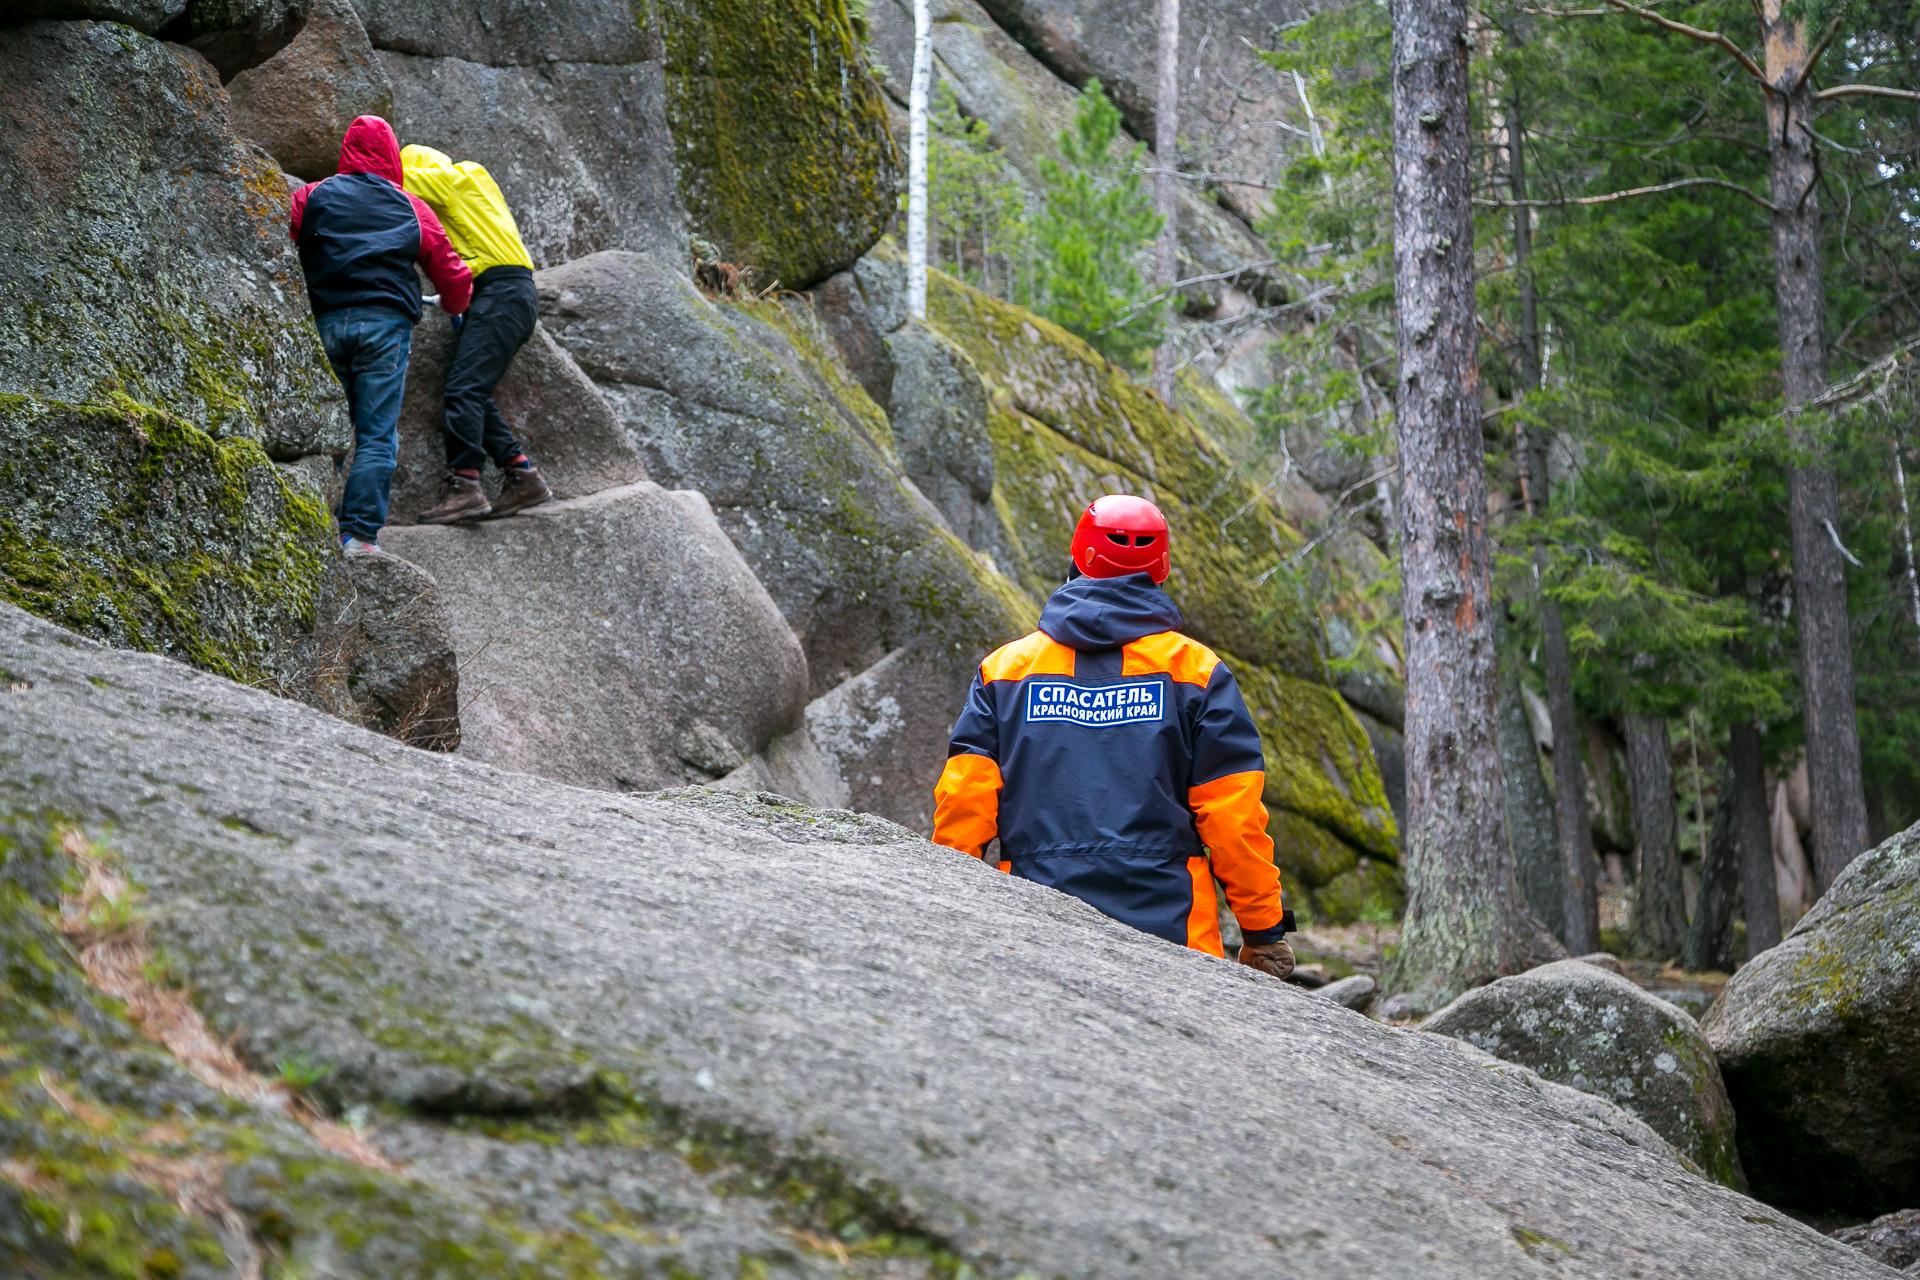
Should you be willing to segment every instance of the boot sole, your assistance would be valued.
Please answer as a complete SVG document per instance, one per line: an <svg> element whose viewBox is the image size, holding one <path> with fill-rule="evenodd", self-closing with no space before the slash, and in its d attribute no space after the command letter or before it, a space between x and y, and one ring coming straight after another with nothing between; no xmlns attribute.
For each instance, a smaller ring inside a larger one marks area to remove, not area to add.
<svg viewBox="0 0 1920 1280"><path fill-rule="evenodd" d="M492 508L488 506L442 516L426 514L416 517L416 523L430 525L445 525L484 520L492 514Z"/></svg>
<svg viewBox="0 0 1920 1280"><path fill-rule="evenodd" d="M553 496L550 490L547 494L537 499L506 507L494 506L483 519L492 520L511 517L519 513L545 504L553 500Z"/></svg>

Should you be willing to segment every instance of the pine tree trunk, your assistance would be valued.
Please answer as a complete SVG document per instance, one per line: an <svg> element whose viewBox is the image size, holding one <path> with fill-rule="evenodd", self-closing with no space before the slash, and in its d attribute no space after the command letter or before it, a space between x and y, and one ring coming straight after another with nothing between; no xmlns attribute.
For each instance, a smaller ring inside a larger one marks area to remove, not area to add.
<svg viewBox="0 0 1920 1280"><path fill-rule="evenodd" d="M1498 739L1506 794L1506 813L1515 868L1526 900L1536 917L1557 937L1564 938L1565 896L1553 800L1541 771L1539 754L1524 706L1520 678L1503 664L1500 679Z"/></svg>
<svg viewBox="0 0 1920 1280"><path fill-rule="evenodd" d="M1669 960L1680 956L1687 928L1683 883L1677 840L1677 823L1670 739L1665 719L1631 714L1622 720L1627 749L1629 790L1636 847L1636 871L1631 925L1635 952L1651 959Z"/></svg>
<svg viewBox="0 0 1920 1280"><path fill-rule="evenodd" d="M1408 899L1400 949L1389 982L1429 1009L1469 987L1521 969L1560 950L1526 906L1508 846L1497 734L1497 676L1489 582L1488 512L1478 389L1470 196L1467 10L1465 0L1394 0L1392 28L1396 320L1398 352L1397 423L1403 494L1400 523L1406 670L1407 825L1404 862Z"/></svg>
<svg viewBox="0 0 1920 1280"><path fill-rule="evenodd" d="M1746 958L1750 959L1780 943L1781 933L1778 885L1770 833L1762 738L1759 729L1751 724L1735 724L1729 731L1728 755L1729 783L1733 800L1733 825L1741 872L1741 894L1746 930Z"/></svg>
<svg viewBox="0 0 1920 1280"><path fill-rule="evenodd" d="M1731 967L1730 933L1737 900L1741 889L1742 863L1735 826L1735 790L1731 769L1723 771L1722 785L1703 853L1699 891L1682 954L1682 967L1690 971L1723 970Z"/></svg>
<svg viewBox="0 0 1920 1280"><path fill-rule="evenodd" d="M915 32L909 103L909 148L907 257L908 312L915 319L924 320L927 313L928 161L929 152L928 115L932 71L930 0L913 0Z"/></svg>
<svg viewBox="0 0 1920 1280"><path fill-rule="evenodd" d="M1157 97L1155 109L1154 155L1156 163L1155 204L1162 221L1155 252L1155 287L1169 291L1178 279L1177 182L1175 171L1178 160L1178 93L1180 0L1158 0ZM1171 404L1174 394L1176 355L1172 324L1154 355L1154 387L1164 402Z"/></svg>
<svg viewBox="0 0 1920 1280"><path fill-rule="evenodd" d="M1584 765L1577 745L1581 740L1573 690L1573 666L1563 616L1558 602L1546 594L1543 586L1549 565L1545 547L1535 541L1534 560L1543 667L1554 746L1552 761L1562 902L1558 909L1541 914L1573 954L1584 954L1599 950L1597 868L1588 809ZM1514 208L1515 265L1520 299L1520 356L1522 383L1527 393L1537 392L1543 384L1542 346L1534 279L1531 272L1532 211L1524 206ZM1543 515L1549 510L1550 481L1545 434L1526 424L1519 429L1530 515ZM1517 202L1528 198L1521 104L1517 96L1509 103L1508 173L1512 196Z"/></svg>
<svg viewBox="0 0 1920 1280"><path fill-rule="evenodd" d="M1809 771L1816 879L1821 892L1868 843L1857 726L1844 563L1838 545L1838 489L1815 432L1791 419L1796 459L1789 476L1794 609L1798 629L1804 728ZM1808 50L1804 25L1782 15L1784 0L1763 0L1766 73L1776 91L1766 95L1777 314L1785 407L1790 415L1826 390L1825 302L1821 268L1811 86L1805 73Z"/></svg>

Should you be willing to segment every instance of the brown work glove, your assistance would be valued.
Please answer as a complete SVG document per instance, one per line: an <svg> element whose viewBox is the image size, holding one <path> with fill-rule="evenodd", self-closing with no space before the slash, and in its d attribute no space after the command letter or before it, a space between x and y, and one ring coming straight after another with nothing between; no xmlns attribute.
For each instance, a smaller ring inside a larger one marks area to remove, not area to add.
<svg viewBox="0 0 1920 1280"><path fill-rule="evenodd" d="M1292 946L1282 938L1263 945L1243 945L1239 948L1238 957L1240 963L1257 969L1280 979L1286 979L1295 967L1295 958Z"/></svg>

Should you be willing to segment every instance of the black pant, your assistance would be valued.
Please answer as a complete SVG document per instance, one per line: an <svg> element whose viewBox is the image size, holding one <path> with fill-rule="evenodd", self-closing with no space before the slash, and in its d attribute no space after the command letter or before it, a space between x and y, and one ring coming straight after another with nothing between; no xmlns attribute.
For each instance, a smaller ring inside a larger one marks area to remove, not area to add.
<svg viewBox="0 0 1920 1280"><path fill-rule="evenodd" d="M516 353L531 337L538 315L537 295L531 272L521 267L496 267L481 274L461 330L445 385L444 436L449 469L478 471L489 458L501 467L523 452L494 401L491 393L505 375Z"/></svg>

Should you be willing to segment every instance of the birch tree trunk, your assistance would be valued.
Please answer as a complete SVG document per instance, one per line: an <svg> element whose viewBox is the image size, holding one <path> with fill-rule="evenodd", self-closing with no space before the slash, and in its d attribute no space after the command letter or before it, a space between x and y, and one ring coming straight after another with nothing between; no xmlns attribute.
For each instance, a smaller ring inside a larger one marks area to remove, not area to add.
<svg viewBox="0 0 1920 1280"><path fill-rule="evenodd" d="M1622 721L1627 748L1629 788L1636 848L1636 870L1631 927L1636 952L1656 960L1672 960L1682 953L1687 925L1683 884L1677 840L1677 823L1670 737L1665 719L1654 716L1630 715Z"/></svg>
<svg viewBox="0 0 1920 1280"><path fill-rule="evenodd" d="M909 149L907 255L908 313L916 320L925 320L927 312L928 174L928 113L932 69L930 0L913 0L915 30L909 104Z"/></svg>
<svg viewBox="0 0 1920 1280"><path fill-rule="evenodd" d="M1390 986L1408 993L1418 1008L1432 1008L1468 987L1519 971L1560 950L1525 905L1508 843L1497 735L1498 685L1490 594L1487 507L1476 346L1469 157L1467 0L1393 0L1392 49L1398 439L1402 470L1400 528L1406 663L1407 826L1404 865L1408 896L1401 947L1390 972Z"/></svg>
<svg viewBox="0 0 1920 1280"><path fill-rule="evenodd" d="M1786 0L1761 0L1766 76L1773 89L1766 97L1778 333L1782 359L1782 388L1796 455L1789 476L1794 611L1798 630L1804 729L1809 772L1816 878L1820 893L1868 843L1868 833L1857 728L1844 565L1839 545L1837 485L1819 440L1797 419L1796 410L1826 390L1825 302L1819 243L1820 225L1807 34L1803 23L1785 16Z"/></svg>
<svg viewBox="0 0 1920 1280"><path fill-rule="evenodd" d="M1904 553L1904 568L1916 629L1916 643L1920 643L1920 566L1916 566L1914 542L1904 463L1902 455L1903 441L1900 433L1896 433L1892 446L1892 450L1900 516L1900 531Z"/></svg>
<svg viewBox="0 0 1920 1280"><path fill-rule="evenodd" d="M1163 221L1156 243L1154 284L1158 290L1170 291L1178 278L1177 176L1180 0L1158 0L1157 96L1155 110L1154 154L1156 163L1155 206ZM1171 322L1154 358L1154 388L1164 402L1172 405L1175 382L1176 351ZM1171 303L1177 312L1177 300Z"/></svg>
<svg viewBox="0 0 1920 1280"><path fill-rule="evenodd" d="M1747 960L1779 944L1782 938L1778 884L1770 831L1762 736L1757 726L1744 722L1729 729L1728 768L1733 797L1733 827L1740 860L1743 915L1746 925L1746 956Z"/></svg>
<svg viewBox="0 0 1920 1280"><path fill-rule="evenodd" d="M1597 873L1582 756L1576 746L1581 740L1573 690L1573 663L1560 604L1543 589L1549 566L1546 548L1536 540L1533 556L1544 676L1554 745L1552 761L1561 907L1544 918L1573 954L1584 954L1599 950ZM1521 205L1513 210L1515 259L1520 302L1521 374L1525 394L1537 393L1544 381L1542 346L1535 283L1530 270L1532 211ZM1519 437L1529 516L1543 515L1549 510L1550 480L1545 433L1523 420ZM1511 194L1516 203L1528 198L1521 105L1517 95L1509 104L1507 145Z"/></svg>

